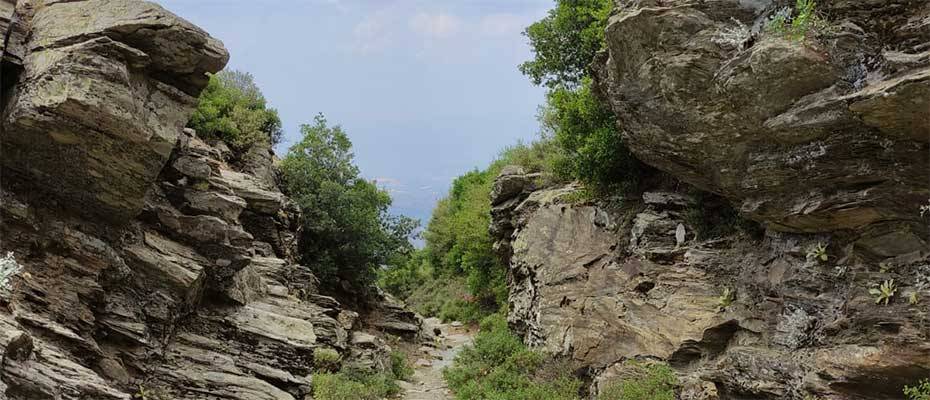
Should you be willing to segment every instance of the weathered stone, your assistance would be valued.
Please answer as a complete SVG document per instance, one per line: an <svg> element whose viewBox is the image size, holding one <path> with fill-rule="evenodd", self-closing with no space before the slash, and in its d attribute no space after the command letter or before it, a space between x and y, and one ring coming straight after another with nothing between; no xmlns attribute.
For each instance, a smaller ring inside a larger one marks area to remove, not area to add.
<svg viewBox="0 0 930 400"><path fill-rule="evenodd" d="M595 64L597 93L611 106L623 131L624 141L638 158L695 186L724 195L745 215L774 229L797 232L826 232L842 229L860 230L872 224L893 221L916 223L915 209L930 197L926 183L930 180L930 113L930 57L926 57L929 3L917 1L840 1L817 4L817 12L830 28L809 33L805 40L790 40L764 28L773 13L792 2L727 0L703 2L673 1L619 1L606 31L608 52ZM737 47L725 40L741 27L749 27ZM923 223L919 233L925 237L929 231Z"/></svg>
<svg viewBox="0 0 930 400"><path fill-rule="evenodd" d="M509 267L509 324L528 344L554 355L566 356L593 376L592 393L626 376L625 359L660 360L671 365L679 376L681 398L692 400L751 399L802 399L808 396L842 399L873 400L899 398L903 385L912 384L927 375L927 348L930 338L924 316L927 303L907 304L906 294L915 290L923 294L930 286L929 251L914 251L910 235L899 233L897 241L865 241L857 235L801 235L769 231L763 239L741 234L717 238L693 238L688 201L668 201L681 195L645 194L643 204L628 202L618 209L588 204L567 204L560 200L569 188L549 188L519 198L521 203L493 217L490 231L513 252L503 259ZM877 306L868 289L893 277L901 295L887 306ZM828 263L808 260L805 253L819 244L828 246ZM864 253L881 253L887 264L883 273ZM682 243L677 239L679 227L685 227L689 239Z"/></svg>
<svg viewBox="0 0 930 400"><path fill-rule="evenodd" d="M29 34L24 36L26 52L23 56L23 70L11 87L11 96L2 115L4 157L2 163L6 175L62 200L67 209L123 223L139 212L146 192L161 170L195 104L195 97L206 83L205 73L221 70L228 57L221 44L203 32L152 3L131 0L109 1L94 0L63 2L35 0L23 1L15 18Z"/></svg>

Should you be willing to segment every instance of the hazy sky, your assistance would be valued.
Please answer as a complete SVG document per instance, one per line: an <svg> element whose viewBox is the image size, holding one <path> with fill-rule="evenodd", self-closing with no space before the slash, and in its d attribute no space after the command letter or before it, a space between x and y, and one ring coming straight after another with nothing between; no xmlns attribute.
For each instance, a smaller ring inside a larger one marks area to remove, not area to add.
<svg viewBox="0 0 930 400"><path fill-rule="evenodd" d="M312 122L313 116L322 111L331 123L342 124L353 142L357 162L366 178L376 178L393 193L395 211L426 220L436 200L445 194L452 178L474 167L483 167L505 146L534 138L539 129L535 114L544 94L517 71L517 65L531 56L522 29L544 15L554 2L545 0L158 0L164 7L193 22L224 42L231 55L229 67L251 72L272 106L278 108L286 130L285 143L276 150L281 155L298 134L298 124Z"/></svg>

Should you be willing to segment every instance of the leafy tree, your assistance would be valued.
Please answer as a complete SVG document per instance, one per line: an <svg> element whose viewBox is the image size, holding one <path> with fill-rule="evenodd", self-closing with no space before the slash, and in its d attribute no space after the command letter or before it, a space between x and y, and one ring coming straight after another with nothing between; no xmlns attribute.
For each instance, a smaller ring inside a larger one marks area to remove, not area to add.
<svg viewBox="0 0 930 400"><path fill-rule="evenodd" d="M561 178L582 181L596 195L603 195L634 186L640 176L646 169L629 151L623 142L613 114L592 92L592 81L589 67L598 52L606 47L604 33L613 3L611 0L557 0L557 4L546 17L529 26L525 31L534 52L534 58L518 66L534 83L548 87L547 103L542 109L540 118L545 138L552 137L556 148L551 171Z"/></svg>
<svg viewBox="0 0 930 400"><path fill-rule="evenodd" d="M525 62L519 66L520 71L531 78L534 84L546 86L550 88L561 87L572 88L581 83L582 78L588 75L588 68L596 53L605 47L604 31L612 6L612 0L557 0L557 5L543 19L532 24L524 31L535 54L534 59Z"/></svg>
<svg viewBox="0 0 930 400"><path fill-rule="evenodd" d="M392 201L387 193L359 176L359 170L354 164L350 141L341 127L328 125L322 114L316 117L314 124L300 126L302 139L291 148L281 163L286 189L301 209L301 228L298 245L302 261L313 269L324 283L333 284L342 279L359 288L365 288L374 281L376 269L398 256L412 252L412 246L408 240L418 223L410 218L388 215L388 208Z"/></svg>
<svg viewBox="0 0 930 400"><path fill-rule="evenodd" d="M255 143L266 142L274 145L280 141L282 134L281 122L276 110L267 106L265 99L250 73L234 70L225 70L211 76L208 84L200 96L197 108L189 121L188 126L196 130L202 135L223 140L238 150L246 149Z"/></svg>

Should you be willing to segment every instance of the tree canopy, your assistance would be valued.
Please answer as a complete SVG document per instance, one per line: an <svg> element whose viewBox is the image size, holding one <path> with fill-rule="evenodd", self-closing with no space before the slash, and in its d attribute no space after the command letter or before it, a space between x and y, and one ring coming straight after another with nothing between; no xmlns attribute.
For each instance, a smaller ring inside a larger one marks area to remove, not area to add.
<svg viewBox="0 0 930 400"><path fill-rule="evenodd" d="M409 238L417 226L416 221L406 217L392 216L387 212L392 200L388 193L362 178L354 163L350 140L340 126L329 126L323 114L316 116L313 124L300 125L301 140L291 147L281 163L286 191L301 209L300 232L298 246L302 262L311 267L323 283L333 284L343 280L358 288L366 288L374 279L376 270L389 262L399 254L407 254L413 250Z"/></svg>
<svg viewBox="0 0 930 400"><path fill-rule="evenodd" d="M529 77L537 85L544 85L550 88L563 87L572 88L578 86L584 77L588 75L588 68L597 52L604 48L604 31L612 6L612 0L558 0L556 5L545 17L526 28L524 34L528 39L535 57L519 65L520 71Z"/></svg>

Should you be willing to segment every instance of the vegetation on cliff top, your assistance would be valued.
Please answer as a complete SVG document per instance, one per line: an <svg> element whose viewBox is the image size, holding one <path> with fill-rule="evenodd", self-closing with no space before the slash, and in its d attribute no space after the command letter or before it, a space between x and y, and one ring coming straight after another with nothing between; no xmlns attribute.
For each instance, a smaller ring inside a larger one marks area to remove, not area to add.
<svg viewBox="0 0 930 400"><path fill-rule="evenodd" d="M282 134L281 121L276 110L268 107L265 99L250 73L236 70L225 70L211 76L207 86L200 95L198 105L187 125L204 137L221 139L235 149L244 150L256 143L265 142L274 145L280 141Z"/></svg>

